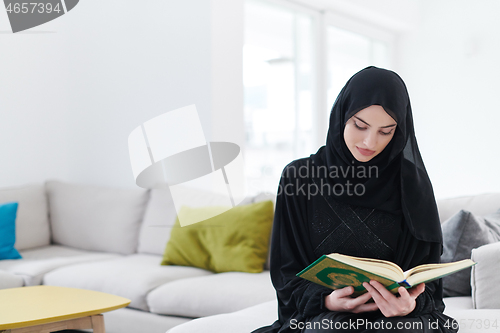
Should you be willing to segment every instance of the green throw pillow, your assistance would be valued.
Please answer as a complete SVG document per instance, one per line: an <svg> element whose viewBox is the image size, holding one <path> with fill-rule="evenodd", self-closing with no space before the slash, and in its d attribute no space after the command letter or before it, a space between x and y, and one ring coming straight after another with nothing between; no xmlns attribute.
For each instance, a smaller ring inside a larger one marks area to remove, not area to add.
<svg viewBox="0 0 500 333"><path fill-rule="evenodd" d="M270 235L272 227L274 210L272 201L264 201L247 205L237 206L221 214L194 224L181 227L178 217L173 228L163 256L162 265L169 265L192 266L209 270L217 273L235 271L254 273L262 272L267 256ZM199 216L205 216L213 211L220 211L221 207L202 207L194 208L182 205L178 215L195 218Z"/></svg>

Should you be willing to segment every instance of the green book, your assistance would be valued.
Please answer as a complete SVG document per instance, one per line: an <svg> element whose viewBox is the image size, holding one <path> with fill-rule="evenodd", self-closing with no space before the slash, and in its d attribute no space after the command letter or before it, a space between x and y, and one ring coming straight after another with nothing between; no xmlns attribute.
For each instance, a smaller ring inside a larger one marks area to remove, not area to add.
<svg viewBox="0 0 500 333"><path fill-rule="evenodd" d="M435 280L472 266L477 264L469 259L448 263L419 265L405 272L397 265L389 261L374 259L349 256L336 253L321 256L321 257L296 275L310 281L332 289L340 289L349 286L354 286L354 291L353 296L359 296L367 291L362 284L371 280L376 280L382 284L393 293L397 293L400 286L407 288L423 283Z"/></svg>

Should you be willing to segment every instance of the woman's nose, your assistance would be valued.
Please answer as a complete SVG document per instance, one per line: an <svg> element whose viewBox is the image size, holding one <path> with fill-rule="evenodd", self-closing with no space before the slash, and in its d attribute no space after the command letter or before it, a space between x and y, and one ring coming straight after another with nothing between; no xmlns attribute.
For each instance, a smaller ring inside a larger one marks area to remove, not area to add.
<svg viewBox="0 0 500 333"><path fill-rule="evenodd" d="M376 149L374 149L376 146L377 142L377 138L376 133L368 133L365 137L363 142L367 149L374 150Z"/></svg>

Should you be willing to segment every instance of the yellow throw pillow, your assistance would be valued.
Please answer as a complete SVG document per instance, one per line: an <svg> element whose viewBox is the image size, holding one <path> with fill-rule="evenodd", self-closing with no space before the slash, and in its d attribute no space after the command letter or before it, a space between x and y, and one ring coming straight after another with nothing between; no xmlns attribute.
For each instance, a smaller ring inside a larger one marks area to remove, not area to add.
<svg viewBox="0 0 500 333"><path fill-rule="evenodd" d="M192 266L209 270L217 273L235 271L254 273L262 272L267 256L270 235L272 227L274 210L272 201L264 201L247 205L237 206L221 214L194 224L181 227L178 217L173 228L163 256L162 265L169 265ZM195 218L199 216L206 216L214 211L219 211L222 207L194 207L182 206L178 214L187 218Z"/></svg>

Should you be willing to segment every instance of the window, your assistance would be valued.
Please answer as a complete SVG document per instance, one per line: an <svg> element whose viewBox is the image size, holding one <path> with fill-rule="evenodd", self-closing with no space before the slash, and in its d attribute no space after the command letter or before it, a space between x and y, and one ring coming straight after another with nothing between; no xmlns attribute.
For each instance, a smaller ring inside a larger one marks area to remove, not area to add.
<svg viewBox="0 0 500 333"><path fill-rule="evenodd" d="M315 152L325 141L330 109L338 93L349 77L364 67L371 65L388 67L390 50L389 44L372 36L357 32L337 24L335 19L325 14L285 2L254 0L245 0L245 42L243 52L244 112L246 138L245 155L245 168L249 194L260 192L276 193L283 168L294 159L306 157Z"/></svg>
<svg viewBox="0 0 500 333"><path fill-rule="evenodd" d="M389 49L387 43L361 34L339 28L330 24L327 28L327 60L328 76L327 87L328 105L332 106L337 96L342 88L350 77L360 70L368 66L373 65L385 68L389 68Z"/></svg>

